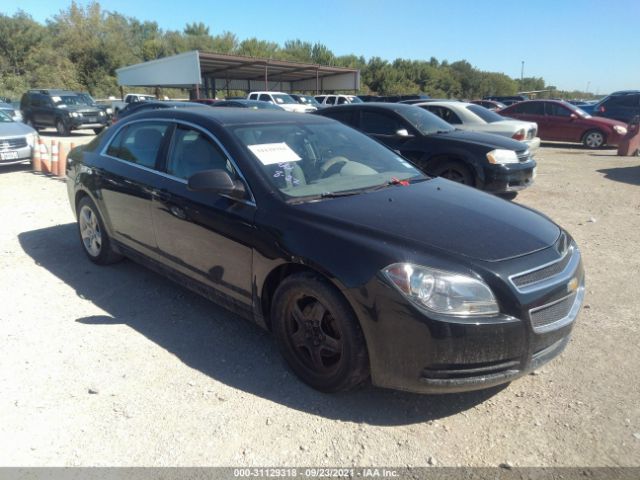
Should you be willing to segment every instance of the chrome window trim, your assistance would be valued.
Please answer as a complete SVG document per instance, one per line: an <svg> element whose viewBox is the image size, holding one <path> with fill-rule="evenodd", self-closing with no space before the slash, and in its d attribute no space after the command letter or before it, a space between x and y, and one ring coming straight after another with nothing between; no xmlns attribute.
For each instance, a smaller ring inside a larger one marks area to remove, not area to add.
<svg viewBox="0 0 640 480"><path fill-rule="evenodd" d="M177 119L155 118L144 118L130 121L120 125L107 144L100 150L100 155L116 160L124 164L136 167L148 172L157 174L165 178L177 181L184 184L188 184L188 180L161 171L121 159L110 155L106 153L109 147L120 132L124 128L135 123L148 122L161 122L181 124L194 128L203 133L207 136L221 149L223 153L231 163L241 179L243 181L250 196L248 200L233 198L235 201L256 207L255 197L252 192L251 188L245 177L236 162L219 140L208 131L202 127L187 121ZM233 197L221 195L228 199Z"/></svg>
<svg viewBox="0 0 640 480"><path fill-rule="evenodd" d="M559 299L549 303L529 310L529 319L531 322L531 315L538 311L552 306L565 300L573 295L575 295L574 303L566 316L553 322L540 327L536 327L532 326L533 331L537 334L546 333L550 331L556 330L572 323L576 318L584 300L585 291L584 282L578 288L576 292L573 292Z"/></svg>
<svg viewBox="0 0 640 480"><path fill-rule="evenodd" d="M565 275L567 271L573 272L579 263L581 256L580 251L575 244L572 243L562 256L558 259L535 267L531 269L519 272L509 276L508 278L513 287L520 293L529 293L552 286L558 283L558 278ZM563 270L548 278L522 287L517 286L514 280L514 278L538 271L563 261L567 255L571 255L571 258Z"/></svg>

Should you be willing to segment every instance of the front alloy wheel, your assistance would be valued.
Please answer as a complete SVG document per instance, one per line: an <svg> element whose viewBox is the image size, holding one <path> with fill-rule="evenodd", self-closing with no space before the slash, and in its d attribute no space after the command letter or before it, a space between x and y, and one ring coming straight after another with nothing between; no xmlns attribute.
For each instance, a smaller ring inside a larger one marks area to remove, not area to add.
<svg viewBox="0 0 640 480"><path fill-rule="evenodd" d="M599 148L604 145L605 141L604 136L601 132L593 130L586 133L583 140L583 144L588 148L593 149Z"/></svg>

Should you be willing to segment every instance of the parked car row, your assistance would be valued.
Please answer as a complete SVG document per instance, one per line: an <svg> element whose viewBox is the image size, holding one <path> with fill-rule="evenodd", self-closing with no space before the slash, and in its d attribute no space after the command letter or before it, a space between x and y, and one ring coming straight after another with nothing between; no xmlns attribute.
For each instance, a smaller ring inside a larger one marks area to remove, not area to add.
<svg viewBox="0 0 640 480"><path fill-rule="evenodd" d="M123 118L88 145L71 150L67 167L69 203L77 219L79 244L89 260L99 265L114 263L126 255L271 331L289 367L302 381L323 392L347 390L369 381L378 386L427 393L459 392L507 383L545 364L564 351L584 297L584 275L580 251L570 234L540 213L445 179L426 176L415 166L451 177L454 171L494 188L530 180L535 163L524 143L500 136L458 130L423 108L399 103L353 103L318 110L313 116L268 109L191 107L148 109ZM455 147L467 170L447 159Z"/></svg>

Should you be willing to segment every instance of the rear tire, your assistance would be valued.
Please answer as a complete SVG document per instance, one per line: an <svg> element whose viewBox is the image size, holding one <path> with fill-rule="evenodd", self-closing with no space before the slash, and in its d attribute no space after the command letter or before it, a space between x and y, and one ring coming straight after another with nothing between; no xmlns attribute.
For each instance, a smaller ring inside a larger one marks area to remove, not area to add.
<svg viewBox="0 0 640 480"><path fill-rule="evenodd" d="M32 119L30 118L29 118L25 120L25 124L29 126L38 132L39 131L38 127L34 124Z"/></svg>
<svg viewBox="0 0 640 480"><path fill-rule="evenodd" d="M100 265L108 265L119 261L124 257L112 249L110 237L107 233L102 220L94 203L90 198L85 196L79 202L77 208L77 216L78 231L82 247L88 258L94 263Z"/></svg>
<svg viewBox="0 0 640 480"><path fill-rule="evenodd" d="M96 135L101 133L106 127L102 127L98 128L94 128L93 130Z"/></svg>
<svg viewBox="0 0 640 480"><path fill-rule="evenodd" d="M63 119L57 119L55 124L58 135L63 136L68 136L70 132L69 128L68 128L62 120Z"/></svg>
<svg viewBox="0 0 640 480"><path fill-rule="evenodd" d="M470 186L475 186L475 181L471 172L467 166L460 161L452 160L448 160L437 164L433 167L428 169L428 174L431 176L442 177L455 182Z"/></svg>
<svg viewBox="0 0 640 480"><path fill-rule="evenodd" d="M596 149L601 147L605 145L606 141L604 134L598 130L591 130L586 132L583 136L582 142L584 146L590 149Z"/></svg>
<svg viewBox="0 0 640 480"><path fill-rule="evenodd" d="M271 311L271 322L276 341L285 360L296 375L304 382L316 389L325 392L335 392L353 389L367 380L369 376L369 363L365 340L359 324L348 303L340 293L329 283L314 273L302 273L289 276L278 286L273 299Z"/></svg>

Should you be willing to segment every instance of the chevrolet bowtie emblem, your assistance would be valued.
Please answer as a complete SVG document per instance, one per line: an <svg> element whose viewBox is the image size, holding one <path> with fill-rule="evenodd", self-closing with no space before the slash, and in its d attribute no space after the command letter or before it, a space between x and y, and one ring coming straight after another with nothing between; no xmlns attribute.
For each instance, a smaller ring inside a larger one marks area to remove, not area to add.
<svg viewBox="0 0 640 480"><path fill-rule="evenodd" d="M575 292L578 288L578 279L574 277L574 278L570 280L567 286L568 293L569 292Z"/></svg>

